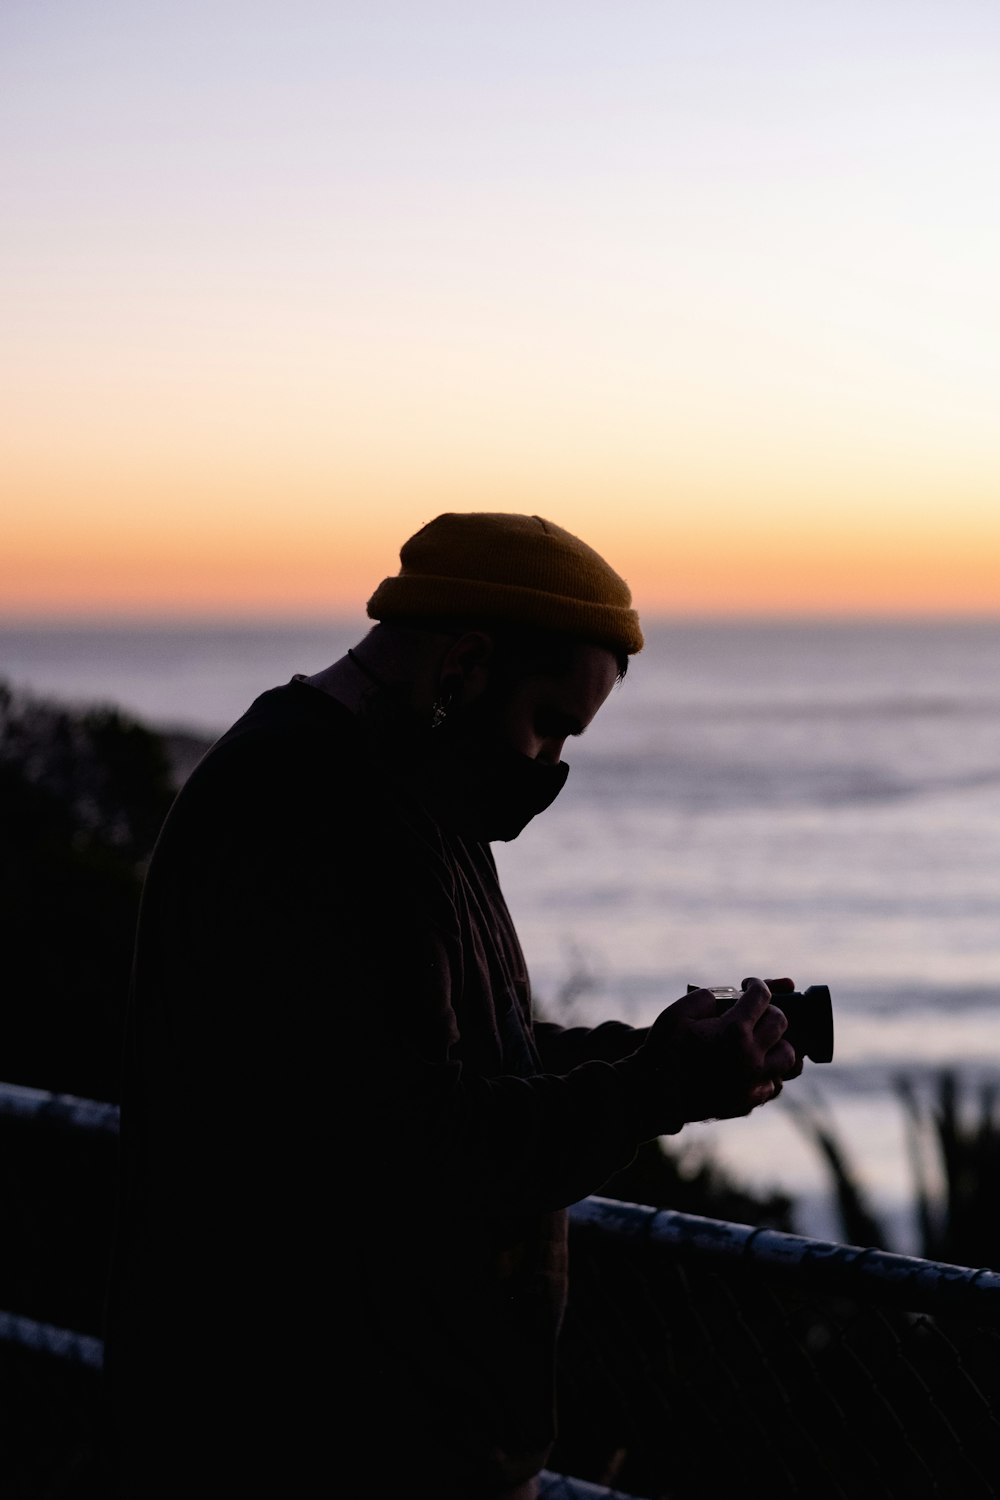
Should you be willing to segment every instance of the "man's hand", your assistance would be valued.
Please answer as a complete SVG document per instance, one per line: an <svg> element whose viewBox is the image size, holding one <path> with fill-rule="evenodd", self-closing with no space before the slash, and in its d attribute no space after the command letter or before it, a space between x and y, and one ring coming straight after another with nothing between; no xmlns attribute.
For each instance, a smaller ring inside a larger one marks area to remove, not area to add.
<svg viewBox="0 0 1000 1500"><path fill-rule="evenodd" d="M781 990L795 990L790 979L768 981L752 978L743 980L743 993L729 1008L719 1013L717 998L707 989L694 990L667 1007L651 1026L643 1046L629 1060L635 1067L629 1070L641 1091L640 1120L648 1113L648 1126L652 1135L676 1133L686 1122L743 1116L780 1094L784 1080L800 1075L803 1065L790 1042L783 1040L788 1021L779 1008ZM771 1004L772 986L776 1003Z"/></svg>

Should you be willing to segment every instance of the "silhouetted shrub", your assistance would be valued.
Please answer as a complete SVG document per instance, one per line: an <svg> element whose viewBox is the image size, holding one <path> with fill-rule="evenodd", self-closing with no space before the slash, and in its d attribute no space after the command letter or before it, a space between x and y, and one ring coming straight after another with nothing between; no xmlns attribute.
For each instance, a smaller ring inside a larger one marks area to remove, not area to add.
<svg viewBox="0 0 1000 1500"><path fill-rule="evenodd" d="M0 682L0 901L5 939L5 1003L0 1009L0 1078L10 1082L102 1099L116 1099L121 1016L126 998L142 876L160 826L175 792L164 739L115 708L70 709L15 692Z"/></svg>

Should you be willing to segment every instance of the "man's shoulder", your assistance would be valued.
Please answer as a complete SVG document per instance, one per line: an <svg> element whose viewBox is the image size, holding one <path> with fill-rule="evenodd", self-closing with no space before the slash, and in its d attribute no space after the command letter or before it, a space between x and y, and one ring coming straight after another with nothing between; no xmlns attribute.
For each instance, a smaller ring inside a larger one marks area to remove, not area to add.
<svg viewBox="0 0 1000 1500"><path fill-rule="evenodd" d="M361 742L354 715L334 698L299 678L294 678L287 683L263 692L215 743L206 757L279 757L290 754L301 755L304 749L316 748L324 757L332 754L361 758Z"/></svg>
<svg viewBox="0 0 1000 1500"><path fill-rule="evenodd" d="M178 800L186 803L249 798L256 805L280 792L284 798L298 788L301 792L320 783L332 789L366 777L366 756L355 718L344 706L318 689L294 679L288 683L265 691L210 747L186 780Z"/></svg>

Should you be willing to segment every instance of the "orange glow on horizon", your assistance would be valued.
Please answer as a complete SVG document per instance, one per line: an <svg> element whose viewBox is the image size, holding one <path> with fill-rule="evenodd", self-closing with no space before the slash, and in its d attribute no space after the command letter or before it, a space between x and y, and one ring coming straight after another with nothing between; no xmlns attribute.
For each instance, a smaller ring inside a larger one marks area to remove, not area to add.
<svg viewBox="0 0 1000 1500"><path fill-rule="evenodd" d="M280 513L239 528L224 512L170 527L161 515L134 513L130 524L110 513L39 535L26 525L11 535L0 563L0 615L10 618L84 617L308 617L359 613L380 578L397 571L400 542L441 509L468 509L449 503L365 520L362 508L345 520L331 513L321 524L283 524ZM640 612L655 615L1000 615L1000 521L971 536L930 526L859 525L856 520L792 525L778 517L752 523L722 509L704 525L692 517L645 524L590 511L577 516L569 505L525 506L584 537L627 579Z"/></svg>
<svg viewBox="0 0 1000 1500"><path fill-rule="evenodd" d="M213 448L206 433L127 440L116 450L111 429L96 423L87 433L79 424L48 446L27 422L13 434L6 484L15 504L5 517L0 555L0 617L301 617L359 612L379 580L397 570L399 545L423 524L444 510L513 510L543 515L589 541L627 579L638 607L645 613L695 615L968 615L1000 613L1000 510L989 464L969 453L963 470L947 446L905 452L900 441L833 444L830 435L779 447L732 426L726 443L711 443L703 428L651 442L652 427L611 439L604 428L540 448L512 426L508 450L495 432L481 452L469 436L452 447L440 431L422 447L400 433L379 450L368 433L328 444L313 430L239 443L223 432Z"/></svg>

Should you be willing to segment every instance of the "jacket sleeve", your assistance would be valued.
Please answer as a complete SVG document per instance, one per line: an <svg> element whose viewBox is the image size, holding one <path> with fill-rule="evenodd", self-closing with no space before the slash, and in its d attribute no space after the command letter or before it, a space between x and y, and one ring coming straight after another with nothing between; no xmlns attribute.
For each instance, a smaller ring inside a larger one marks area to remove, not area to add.
<svg viewBox="0 0 1000 1500"><path fill-rule="evenodd" d="M586 1061L595 1060L617 1062L636 1051L646 1039L648 1028L635 1028L623 1022L608 1020L594 1027L564 1027L552 1022L536 1022L534 1028L535 1041L546 1070L561 1072Z"/></svg>

